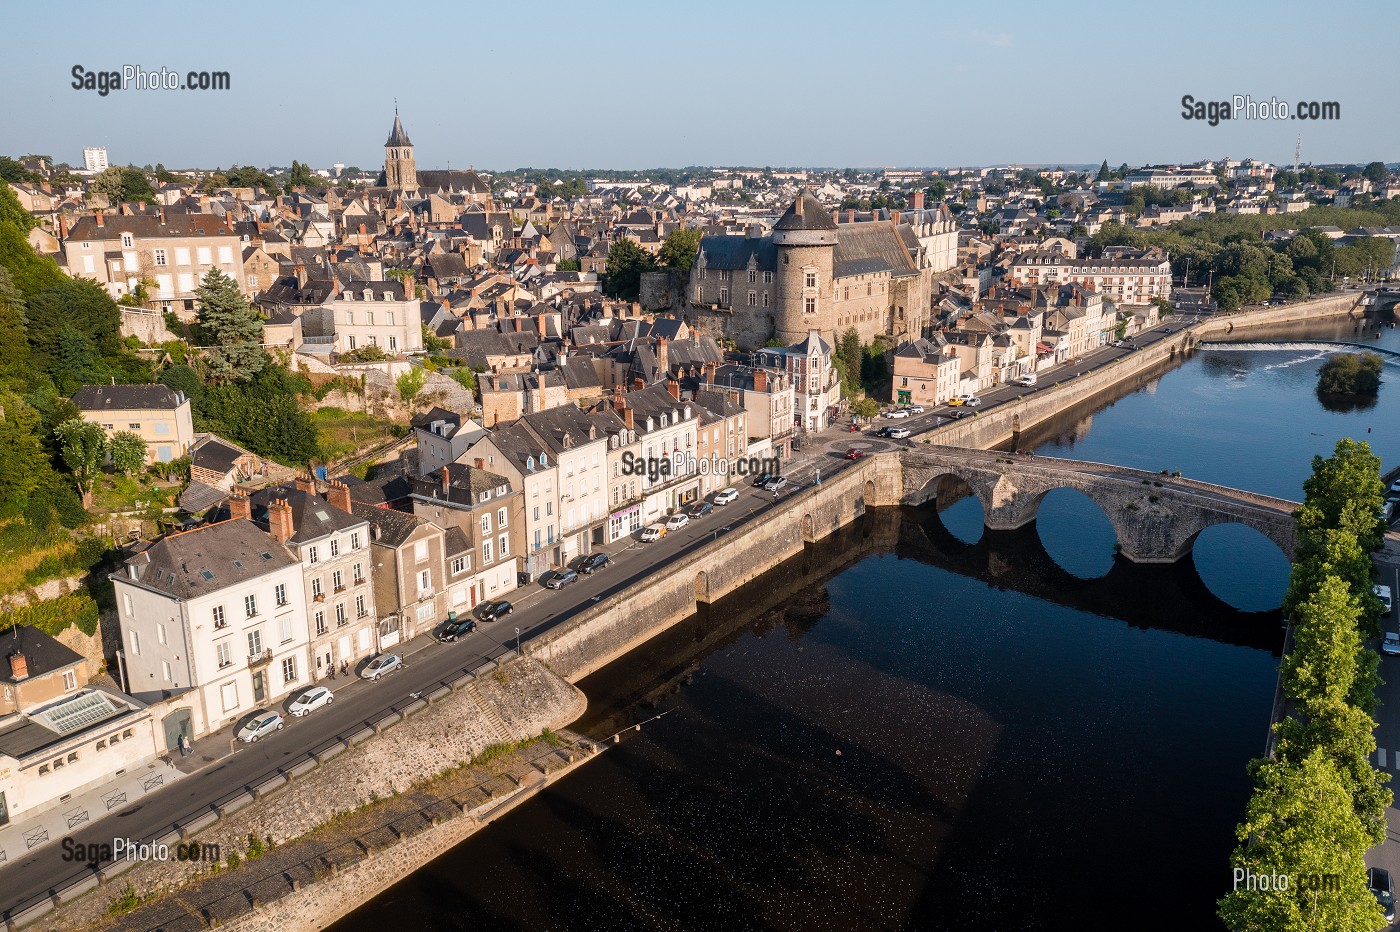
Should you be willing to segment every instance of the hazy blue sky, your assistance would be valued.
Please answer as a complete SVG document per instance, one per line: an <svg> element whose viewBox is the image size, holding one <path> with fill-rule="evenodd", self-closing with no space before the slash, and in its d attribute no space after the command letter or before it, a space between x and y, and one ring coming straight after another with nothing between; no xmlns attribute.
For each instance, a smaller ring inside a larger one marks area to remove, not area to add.
<svg viewBox="0 0 1400 932"><path fill-rule="evenodd" d="M396 96L421 167L632 167L702 164L871 166L1182 161L1230 155L1291 162L1295 135L1302 132L1304 161L1400 160L1400 80L1395 75L1393 5L1385 0L1253 3L997 2L623 2L377 2L103 3L81 0L60 6L7 3L0 119L0 153L41 152L78 165L84 145L106 145L113 162L187 167L244 164L381 165ZM1336 122L1187 122L1180 117L1182 94L1213 100L1243 93L1261 99L1339 101L1342 119ZM229 71L232 89L219 92L123 90L104 96L71 87L73 65L95 72L128 66Z"/></svg>

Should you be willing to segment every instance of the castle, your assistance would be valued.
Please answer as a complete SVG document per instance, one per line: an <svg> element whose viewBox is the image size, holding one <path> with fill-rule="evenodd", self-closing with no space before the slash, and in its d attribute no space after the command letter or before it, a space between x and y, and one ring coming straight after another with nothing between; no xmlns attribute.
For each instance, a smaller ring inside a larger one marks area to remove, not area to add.
<svg viewBox="0 0 1400 932"><path fill-rule="evenodd" d="M791 345L815 329L833 346L848 329L854 328L865 343L883 335L901 343L921 337L930 320L934 275L951 267L956 259L956 226L944 208L891 214L887 219L840 223L809 193L802 190L768 234L703 236L688 286L686 316L695 327L734 340L742 349L758 348L772 338Z"/></svg>

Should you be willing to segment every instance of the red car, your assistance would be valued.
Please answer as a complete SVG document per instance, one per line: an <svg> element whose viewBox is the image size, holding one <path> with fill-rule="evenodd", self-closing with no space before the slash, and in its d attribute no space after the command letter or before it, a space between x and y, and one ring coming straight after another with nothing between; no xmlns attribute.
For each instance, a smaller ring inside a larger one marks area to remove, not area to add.
<svg viewBox="0 0 1400 932"><path fill-rule="evenodd" d="M844 458L850 460L856 460L864 456L865 451L858 448L851 448L846 451Z"/></svg>

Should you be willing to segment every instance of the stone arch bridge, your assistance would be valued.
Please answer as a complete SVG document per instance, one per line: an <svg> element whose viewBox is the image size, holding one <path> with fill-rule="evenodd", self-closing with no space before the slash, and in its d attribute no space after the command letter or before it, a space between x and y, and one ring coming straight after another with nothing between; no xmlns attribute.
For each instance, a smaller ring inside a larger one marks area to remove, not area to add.
<svg viewBox="0 0 1400 932"><path fill-rule="evenodd" d="M1139 563L1170 563L1188 555L1199 533L1214 525L1232 523L1248 526L1274 542L1292 562L1298 545L1295 513L1298 503L1246 491L1114 465L1063 459L922 444L899 452L902 482L901 504L915 505L961 497L964 485L981 500L986 527L995 530L1014 530L1035 520L1040 503L1049 492L1062 487L1077 490L1096 503L1111 522L1122 556Z"/></svg>

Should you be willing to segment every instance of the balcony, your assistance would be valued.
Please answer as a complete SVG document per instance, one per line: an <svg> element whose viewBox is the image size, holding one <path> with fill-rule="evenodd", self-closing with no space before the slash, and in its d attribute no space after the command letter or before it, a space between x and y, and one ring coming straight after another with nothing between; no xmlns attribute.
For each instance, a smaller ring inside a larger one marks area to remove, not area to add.
<svg viewBox="0 0 1400 932"><path fill-rule="evenodd" d="M334 593L338 594L346 591L346 586L342 584L334 587Z"/></svg>
<svg viewBox="0 0 1400 932"><path fill-rule="evenodd" d="M418 600L423 601L432 598L435 594L435 589L430 587L426 589L420 589L418 593Z"/></svg>
<svg viewBox="0 0 1400 932"><path fill-rule="evenodd" d="M271 663L273 657L273 653L271 649L265 649L259 653L249 655L248 660L248 664L251 669L257 669L266 666Z"/></svg>
<svg viewBox="0 0 1400 932"><path fill-rule="evenodd" d="M313 594L313 600L316 602L324 602L326 598L325 594L322 592Z"/></svg>

